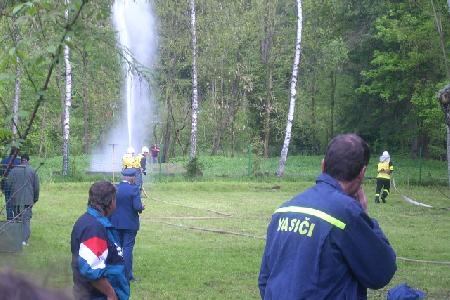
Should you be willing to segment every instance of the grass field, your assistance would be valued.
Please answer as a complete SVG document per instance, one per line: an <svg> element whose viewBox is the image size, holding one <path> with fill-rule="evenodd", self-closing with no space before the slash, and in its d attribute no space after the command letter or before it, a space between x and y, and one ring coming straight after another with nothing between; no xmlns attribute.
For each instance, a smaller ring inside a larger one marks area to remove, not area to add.
<svg viewBox="0 0 450 300"><path fill-rule="evenodd" d="M311 182L278 182L276 190L272 188L275 184L266 183L222 181L205 182L176 182L147 185L146 189L151 197L144 200L147 207L141 217L141 229L138 234L134 255L135 274L140 280L132 285L132 299L257 299L259 295L257 287L257 278L267 224L274 209L284 201L311 185ZM71 290L70 249L70 234L73 223L85 210L89 183L47 183L42 188L42 196L34 210L30 243L20 254L0 254L0 263L3 267L10 266L33 277L39 284ZM436 261L450 261L450 211L442 209L430 209L411 205L402 200L400 194L393 192L387 204L379 205L370 202L369 214L377 218L399 256L414 259ZM386 290L402 281L428 292L428 299L450 299L450 265L428 263L408 262L398 259L398 272L389 286L382 290L369 292L369 299L385 299ZM401 191L416 200L440 207L449 207L448 189L440 190L428 187L417 187L408 189L404 186ZM367 181L366 191L372 200L374 183ZM244 235L223 234L198 229L227 231Z"/></svg>

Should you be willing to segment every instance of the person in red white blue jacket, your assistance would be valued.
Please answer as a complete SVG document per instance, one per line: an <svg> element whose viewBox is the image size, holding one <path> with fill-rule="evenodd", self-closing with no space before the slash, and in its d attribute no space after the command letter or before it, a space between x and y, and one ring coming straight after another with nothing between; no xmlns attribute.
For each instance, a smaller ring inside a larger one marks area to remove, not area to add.
<svg viewBox="0 0 450 300"><path fill-rule="evenodd" d="M117 300L125 300L129 299L130 293L129 283L125 275L125 269L124 265L123 254L116 231L108 219L116 208L116 188L112 183L105 181L93 183L89 191L89 196L87 212L80 217L75 223L71 235L71 243L73 279L74 284L73 291L76 300Z"/></svg>

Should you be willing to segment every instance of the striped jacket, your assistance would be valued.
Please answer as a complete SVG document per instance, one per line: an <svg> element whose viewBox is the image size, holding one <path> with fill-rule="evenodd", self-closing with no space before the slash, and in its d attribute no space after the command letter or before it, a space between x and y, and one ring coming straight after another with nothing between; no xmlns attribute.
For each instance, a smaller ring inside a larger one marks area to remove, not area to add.
<svg viewBox="0 0 450 300"><path fill-rule="evenodd" d="M85 300L90 299L107 299L106 296L92 286L90 282L106 277L114 289L117 295L119 300L125 300L129 299L130 291L129 283L125 276L125 273L122 250L119 245L118 238L113 227L107 218L94 208L88 207L87 212L78 219L74 225L71 236L72 268L73 272L74 290L75 299L81 299Z"/></svg>

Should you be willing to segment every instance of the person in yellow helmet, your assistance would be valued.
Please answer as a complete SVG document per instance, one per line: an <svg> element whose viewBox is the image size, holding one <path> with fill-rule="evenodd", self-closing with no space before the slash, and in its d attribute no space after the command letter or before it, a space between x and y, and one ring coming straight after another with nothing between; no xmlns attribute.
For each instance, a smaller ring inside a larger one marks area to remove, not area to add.
<svg viewBox="0 0 450 300"><path fill-rule="evenodd" d="M390 192L390 184L391 174L394 169L392 162L390 160L390 156L388 151L384 151L380 157L377 169L378 171L376 184L375 203L380 203L380 198L383 203L386 203L386 199Z"/></svg>
<svg viewBox="0 0 450 300"><path fill-rule="evenodd" d="M128 169L132 169L135 173L135 185L140 186L138 187L142 188L142 183L141 162L141 155L135 155L135 151L133 147L129 146L131 147L128 147L126 153L123 155L122 160L122 170Z"/></svg>
<svg viewBox="0 0 450 300"><path fill-rule="evenodd" d="M137 164L136 161L135 155L135 151L133 147L128 147L125 154L123 155L122 160L122 169L133 168L139 168L141 164Z"/></svg>

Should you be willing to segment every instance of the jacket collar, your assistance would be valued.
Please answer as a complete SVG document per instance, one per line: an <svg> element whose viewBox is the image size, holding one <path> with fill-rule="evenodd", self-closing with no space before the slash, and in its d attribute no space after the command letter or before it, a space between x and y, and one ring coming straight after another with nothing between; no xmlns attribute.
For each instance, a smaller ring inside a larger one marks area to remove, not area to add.
<svg viewBox="0 0 450 300"><path fill-rule="evenodd" d="M98 210L92 207L88 206L87 211L87 213L96 218L96 220L100 222L104 227L113 227L113 226L110 222L107 217L103 216Z"/></svg>
<svg viewBox="0 0 450 300"><path fill-rule="evenodd" d="M339 191L343 193L345 193L344 192L341 186L337 180L326 173L323 173L317 177L316 182L317 184L321 183L325 183L328 184Z"/></svg>

